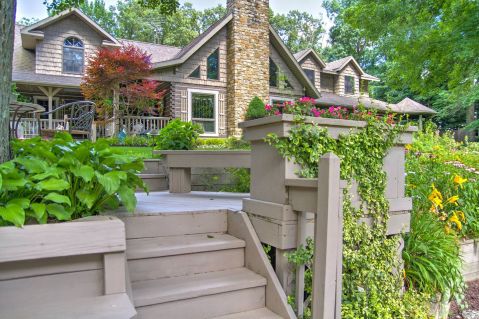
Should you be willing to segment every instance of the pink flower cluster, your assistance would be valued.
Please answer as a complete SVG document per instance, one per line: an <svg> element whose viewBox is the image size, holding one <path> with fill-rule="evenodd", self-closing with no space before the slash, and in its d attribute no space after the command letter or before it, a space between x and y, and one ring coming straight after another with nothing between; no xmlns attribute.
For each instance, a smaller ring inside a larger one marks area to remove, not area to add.
<svg viewBox="0 0 479 319"><path fill-rule="evenodd" d="M308 97L303 97L299 99L299 102L302 103L307 103L316 104L316 100L314 98Z"/></svg>

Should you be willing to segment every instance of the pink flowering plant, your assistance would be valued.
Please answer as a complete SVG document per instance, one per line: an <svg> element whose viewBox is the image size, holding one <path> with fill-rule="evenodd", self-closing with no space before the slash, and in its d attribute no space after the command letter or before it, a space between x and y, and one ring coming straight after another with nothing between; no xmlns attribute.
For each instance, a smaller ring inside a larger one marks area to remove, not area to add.
<svg viewBox="0 0 479 319"><path fill-rule="evenodd" d="M277 103L273 105L269 104L265 104L265 110L268 116L271 116L285 114L291 114L299 116L306 116L337 119L350 120L366 120L375 117L379 119L376 111L367 110L364 106L360 105L351 109L340 106L332 106L325 108L321 108L316 105L316 100L313 98L307 97L303 97L296 101L286 101L282 103ZM385 118L388 123L393 125L395 122L395 114L388 114Z"/></svg>

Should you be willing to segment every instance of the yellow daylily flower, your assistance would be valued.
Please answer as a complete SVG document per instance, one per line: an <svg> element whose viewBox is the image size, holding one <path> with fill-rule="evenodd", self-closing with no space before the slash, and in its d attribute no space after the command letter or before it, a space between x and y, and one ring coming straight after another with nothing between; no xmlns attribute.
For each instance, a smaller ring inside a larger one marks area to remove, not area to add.
<svg viewBox="0 0 479 319"><path fill-rule="evenodd" d="M455 174L454 180L453 180L455 184L459 185L461 188L466 181L467 183L467 179L465 178L460 177L462 176L456 175Z"/></svg>
<svg viewBox="0 0 479 319"><path fill-rule="evenodd" d="M411 150L412 149L412 145L411 144L407 144L406 146L405 144L405 149L407 150Z"/></svg>
<svg viewBox="0 0 479 319"><path fill-rule="evenodd" d="M453 214L457 214L455 215L458 216L458 217L463 223L466 222L465 216L464 212L460 211L457 211Z"/></svg>
<svg viewBox="0 0 479 319"><path fill-rule="evenodd" d="M459 198L459 196L457 195L455 195L447 199L446 204L450 203L453 204L458 205L457 202Z"/></svg>
<svg viewBox="0 0 479 319"><path fill-rule="evenodd" d="M462 224L460 220L459 220L457 215L456 214L455 212L453 215L453 216L450 217L449 220L450 223L454 223L459 231L462 229Z"/></svg>

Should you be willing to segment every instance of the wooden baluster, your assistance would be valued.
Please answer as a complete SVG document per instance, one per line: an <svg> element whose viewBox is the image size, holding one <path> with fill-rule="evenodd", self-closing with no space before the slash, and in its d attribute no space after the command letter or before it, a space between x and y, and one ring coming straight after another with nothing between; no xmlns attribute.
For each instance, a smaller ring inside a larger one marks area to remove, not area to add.
<svg viewBox="0 0 479 319"><path fill-rule="evenodd" d="M296 267L296 293L297 313L298 317L303 317L304 313L304 304L305 282L305 265L303 264ZM306 247L306 237L307 213L298 211L297 214L298 218L297 231L297 245L298 249L301 246Z"/></svg>
<svg viewBox="0 0 479 319"><path fill-rule="evenodd" d="M338 290L341 291L338 280L338 263L342 262L341 244L342 240L341 225L342 221L341 216L340 193L341 195L340 182L340 161L338 157L331 153L323 155L319 163L317 210L315 218L315 230L314 235L315 245L313 269L313 281L312 314L312 319L340 318L341 312L337 313L338 305L341 301L338 298Z"/></svg>

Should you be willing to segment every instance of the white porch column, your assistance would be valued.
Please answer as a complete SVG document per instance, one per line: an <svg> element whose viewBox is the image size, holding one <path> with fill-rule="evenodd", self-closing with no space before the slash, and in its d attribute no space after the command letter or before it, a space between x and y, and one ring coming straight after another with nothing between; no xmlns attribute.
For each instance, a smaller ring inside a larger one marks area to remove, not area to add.
<svg viewBox="0 0 479 319"><path fill-rule="evenodd" d="M44 87L39 86L39 89L47 96L48 100L48 112L51 112L53 109L53 97L61 91L61 88L58 88L54 89L51 87L46 88ZM49 129L53 129L53 114L49 114L48 117L48 127Z"/></svg>

